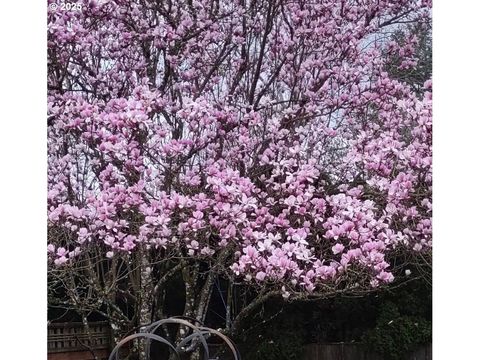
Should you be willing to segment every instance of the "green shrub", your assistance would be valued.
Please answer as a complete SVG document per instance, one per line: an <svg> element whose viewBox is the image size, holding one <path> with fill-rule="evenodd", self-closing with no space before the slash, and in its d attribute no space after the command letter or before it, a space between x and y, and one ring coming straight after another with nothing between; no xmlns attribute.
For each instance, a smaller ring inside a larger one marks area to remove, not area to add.
<svg viewBox="0 0 480 360"><path fill-rule="evenodd" d="M303 340L301 336L294 332L280 334L274 339L266 339L259 343L255 351L250 353L247 359L250 360L296 360L302 359Z"/></svg>
<svg viewBox="0 0 480 360"><path fill-rule="evenodd" d="M382 306L376 327L368 332L364 337L364 342L374 351L383 355L385 359L392 360L399 360L404 358L406 354L414 350L420 345L431 341L431 322L420 316L408 315L402 315L397 306L391 302L387 302Z"/></svg>
<svg viewBox="0 0 480 360"><path fill-rule="evenodd" d="M274 315L278 310L274 302L272 306L268 307L251 319L249 326L251 326L250 330L245 333L242 339L237 339L240 346L243 359L250 360L303 360L303 348L305 344L305 340L306 332L304 328L304 324L305 320L302 313L298 311L284 311L280 310L279 314ZM274 314L273 319L266 322L262 320L268 318ZM288 309L292 310L296 307L293 306Z"/></svg>

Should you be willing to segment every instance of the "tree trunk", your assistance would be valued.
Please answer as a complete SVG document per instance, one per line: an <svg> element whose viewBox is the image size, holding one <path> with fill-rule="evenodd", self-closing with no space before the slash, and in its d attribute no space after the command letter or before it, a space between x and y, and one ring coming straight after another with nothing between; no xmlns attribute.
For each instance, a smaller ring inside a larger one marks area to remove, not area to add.
<svg viewBox="0 0 480 360"><path fill-rule="evenodd" d="M140 273L139 300L139 314L138 321L140 326L142 326L139 331L143 331L143 326L149 325L152 321L152 315L153 301L152 297L153 291L153 287L151 275L151 269L148 257L148 253L146 249L142 247L139 252ZM139 360L147 360L147 355L145 351L145 340L138 340L138 346Z"/></svg>
<svg viewBox="0 0 480 360"><path fill-rule="evenodd" d="M93 344L93 340L89 325L87 319L87 317L82 312L82 321L83 325L88 337L88 340L89 344L81 344L90 351L92 355L94 360L98 360L98 358L93 350L92 351L91 344Z"/></svg>

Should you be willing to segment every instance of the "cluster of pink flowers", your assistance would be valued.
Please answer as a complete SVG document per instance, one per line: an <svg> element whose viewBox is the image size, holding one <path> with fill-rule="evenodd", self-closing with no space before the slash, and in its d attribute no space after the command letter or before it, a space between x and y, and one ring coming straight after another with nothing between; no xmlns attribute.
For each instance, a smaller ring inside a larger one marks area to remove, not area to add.
<svg viewBox="0 0 480 360"><path fill-rule="evenodd" d="M388 47L414 66L413 44L402 50L394 44L368 41L384 30L384 24L406 11L420 21L429 17L429 3L414 1L334 1L305 3L301 1L266 1L260 2L220 1L217 8L208 0L172 2L167 8L156 2L118 1L86 2L85 12L49 12L49 127L48 131L49 165L48 218L50 227L64 230L48 244L49 257L56 266L66 266L92 244L101 245L107 258L130 254L140 246L163 254L208 261L225 249L232 254L224 268L247 281L282 286L286 295L290 290L311 292L348 278L374 286L394 280L388 257L393 250L420 252L431 249L431 82L427 83L421 99L408 85L393 79L383 70L382 49Z"/></svg>

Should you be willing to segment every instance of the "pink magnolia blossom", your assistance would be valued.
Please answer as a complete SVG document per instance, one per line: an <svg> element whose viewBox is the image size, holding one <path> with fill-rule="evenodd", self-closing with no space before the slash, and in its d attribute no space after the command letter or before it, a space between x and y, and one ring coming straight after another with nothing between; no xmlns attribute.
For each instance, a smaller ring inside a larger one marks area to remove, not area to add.
<svg viewBox="0 0 480 360"><path fill-rule="evenodd" d="M264 272L261 271L257 273L255 277L257 280L262 281L265 279L266 275Z"/></svg>
<svg viewBox="0 0 480 360"><path fill-rule="evenodd" d="M344 245L340 244L335 244L332 248L332 252L335 254L341 253L344 249L345 248Z"/></svg>

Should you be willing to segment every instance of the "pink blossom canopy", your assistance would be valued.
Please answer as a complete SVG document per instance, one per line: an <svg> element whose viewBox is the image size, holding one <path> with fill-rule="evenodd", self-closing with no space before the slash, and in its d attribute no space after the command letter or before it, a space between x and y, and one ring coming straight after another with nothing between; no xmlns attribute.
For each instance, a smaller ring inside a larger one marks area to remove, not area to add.
<svg viewBox="0 0 480 360"><path fill-rule="evenodd" d="M402 28L396 19L428 22L431 4L427 1L392 0L338 1L300 1L210 0L162 2L124 1L86 1L82 11L49 11L48 140L48 219L50 231L48 253L54 266L67 266L91 246L100 245L107 259L132 254L140 245L165 257L186 257L202 261L225 253L225 273L264 286L283 287L284 294L295 291L316 292L346 281L357 286L375 286L393 281L392 258L399 253L423 254L431 249L431 81L419 92L386 71L386 52L394 53L402 59L401 68L415 67L414 37L408 37L404 48L388 38L389 31Z"/></svg>

